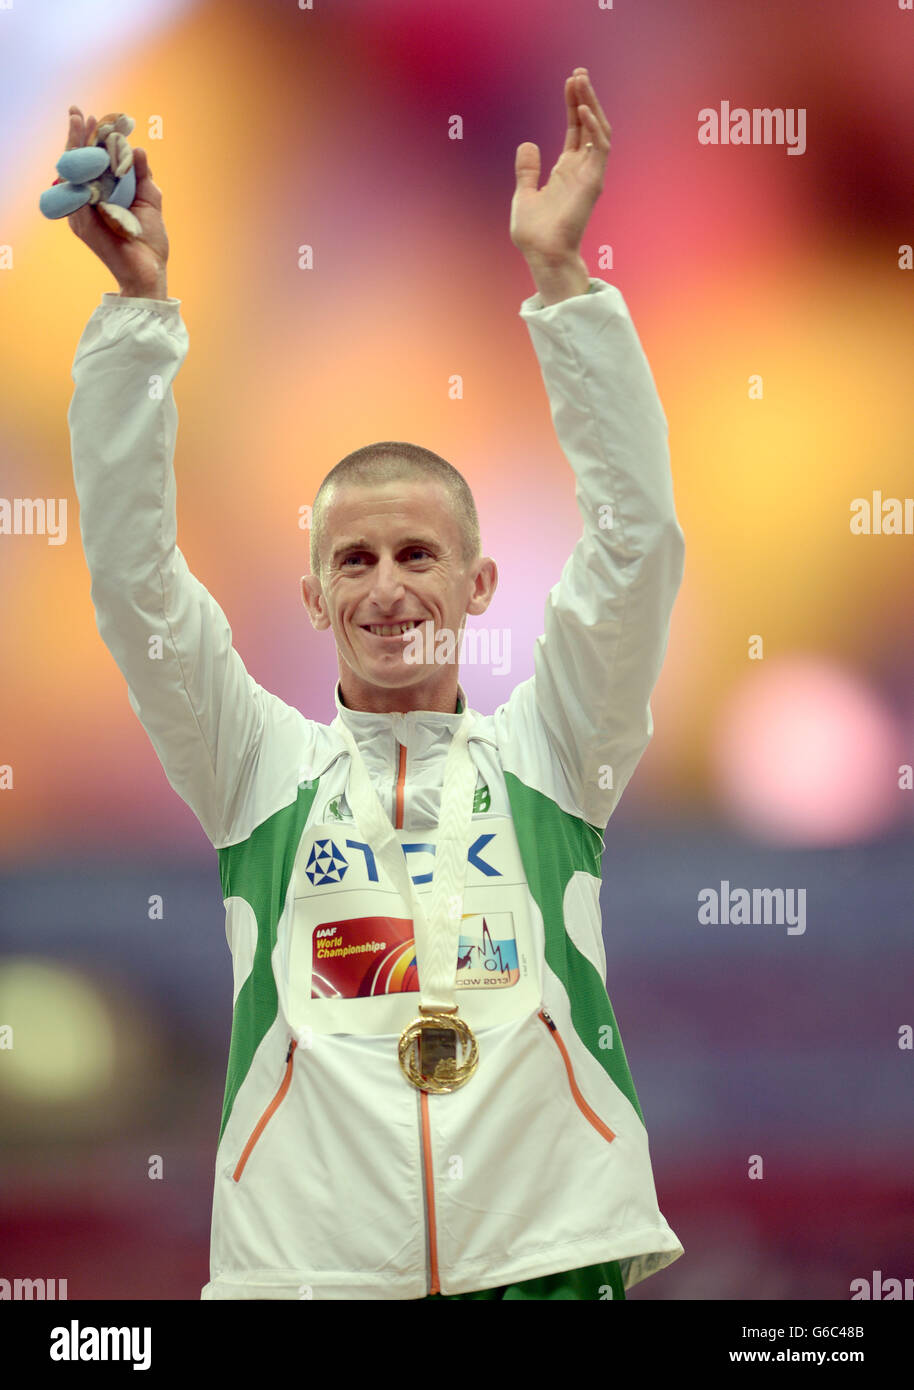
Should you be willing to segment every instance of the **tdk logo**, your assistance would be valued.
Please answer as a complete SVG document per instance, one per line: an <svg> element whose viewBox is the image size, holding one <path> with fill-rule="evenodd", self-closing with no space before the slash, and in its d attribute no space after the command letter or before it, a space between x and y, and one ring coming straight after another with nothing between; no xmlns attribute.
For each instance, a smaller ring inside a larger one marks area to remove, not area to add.
<svg viewBox="0 0 914 1390"><path fill-rule="evenodd" d="M306 872L312 885L319 886L330 883L339 883L345 874L349 864L331 839L327 839L315 840L306 867Z"/></svg>
<svg viewBox="0 0 914 1390"><path fill-rule="evenodd" d="M349 866L347 858L330 838L315 839L306 866L306 873L313 886L340 884ZM487 877L502 877L501 871L481 857L481 852L489 842L495 838L494 833L485 833L478 836L470 846L467 853L467 862ZM378 883L379 879L375 855L368 843L346 839L345 844L348 849L360 852L363 857L368 881ZM427 842L403 843L402 848L405 855L426 854L435 856L437 846ZM433 871L411 874L412 882L417 885L432 882Z"/></svg>

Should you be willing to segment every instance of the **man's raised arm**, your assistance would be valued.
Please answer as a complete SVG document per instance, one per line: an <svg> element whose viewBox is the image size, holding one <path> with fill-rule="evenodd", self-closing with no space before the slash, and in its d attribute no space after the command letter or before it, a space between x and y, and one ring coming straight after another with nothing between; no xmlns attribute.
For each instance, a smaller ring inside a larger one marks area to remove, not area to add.
<svg viewBox="0 0 914 1390"><path fill-rule="evenodd" d="M511 237L527 258L538 292L520 308L539 359L559 443L574 472L583 533L547 601L543 636L536 641L534 679L517 688L501 714L501 741L522 778L526 769L525 746L530 749L529 774L541 780L550 766L555 785L538 787L602 830L652 735L650 699L666 651L672 608L684 571L684 539L675 514L666 421L650 369L622 295L617 288L590 276L577 248L591 210L602 189L611 131L583 68L565 83L569 125L564 150L545 187L538 191L539 155L536 145L520 145L516 161L517 186L511 213ZM549 759L537 758L538 745L549 749Z"/></svg>
<svg viewBox="0 0 914 1390"><path fill-rule="evenodd" d="M255 683L233 647L231 629L220 607L192 573L176 543L176 488L173 464L178 423L172 385L188 350L188 336L180 314L180 301L167 296L165 265L169 248L161 215L162 196L149 172L144 150L136 149L137 196L131 208L143 227L143 236L130 243L112 233L89 205L69 218L72 229L115 274L121 293L106 293L81 335L72 369L75 386L68 414L82 538L99 632L127 682L129 702L146 730L172 786L194 811L210 841L218 848L231 841L261 745L266 713L273 719L282 703ZM78 108L71 107L68 149L86 142L87 127Z"/></svg>

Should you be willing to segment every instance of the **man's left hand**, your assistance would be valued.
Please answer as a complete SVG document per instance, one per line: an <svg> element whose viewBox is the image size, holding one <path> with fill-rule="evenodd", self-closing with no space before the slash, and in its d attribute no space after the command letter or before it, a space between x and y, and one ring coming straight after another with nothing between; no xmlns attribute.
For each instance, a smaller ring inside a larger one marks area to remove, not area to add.
<svg viewBox="0 0 914 1390"><path fill-rule="evenodd" d="M593 207L602 190L612 131L597 99L585 68L577 68L565 85L568 125L564 148L543 189L536 189L540 174L540 150L535 144L526 141L516 149L516 188L511 207L510 237L534 269L568 265L578 258L581 239Z"/></svg>

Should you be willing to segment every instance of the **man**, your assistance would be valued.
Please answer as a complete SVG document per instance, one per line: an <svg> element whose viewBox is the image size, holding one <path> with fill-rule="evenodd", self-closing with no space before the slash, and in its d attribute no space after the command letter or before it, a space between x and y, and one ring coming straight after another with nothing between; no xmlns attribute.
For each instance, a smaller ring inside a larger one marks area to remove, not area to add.
<svg viewBox="0 0 914 1390"><path fill-rule="evenodd" d="M683 566L683 538L674 513L665 416L621 292L589 274L577 248L603 182L611 132L584 68L566 80L566 147L541 190L537 146L518 147L510 230L538 289L520 308L538 356L560 442L575 472L584 533L548 600L532 676L490 717L469 709L456 664L466 616L485 613L498 582L495 562L482 556L473 498L458 472L431 452L393 440L357 451L331 470L315 499L310 566L301 593L315 629L332 629L340 661L336 719L323 726L265 691L246 672L221 609L191 573L175 541L175 377L189 345L178 301L167 296L161 198L141 149L136 151L141 242L119 242L87 207L69 220L117 277L121 294L104 294L78 345L69 417L83 540L99 630L127 681L129 695L173 786L194 810L218 854L234 974L233 1025L215 1175L210 1276L203 1299L615 1298L683 1253L657 1205L645 1126L606 989L599 902L602 832L653 731L649 697L660 670ZM70 144L86 139L82 113L71 107ZM160 660L147 656L151 636L162 637Z"/></svg>

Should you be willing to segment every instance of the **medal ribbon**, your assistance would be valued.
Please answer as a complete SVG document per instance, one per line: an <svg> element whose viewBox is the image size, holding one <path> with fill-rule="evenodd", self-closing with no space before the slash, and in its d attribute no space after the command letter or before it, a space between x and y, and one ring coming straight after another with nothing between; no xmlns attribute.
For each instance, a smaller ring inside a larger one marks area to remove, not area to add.
<svg viewBox="0 0 914 1390"><path fill-rule="evenodd" d="M347 792L356 822L405 902L411 905L420 988L420 1007L427 1011L455 1012L457 958L466 874L466 862L477 773L468 749L469 715L465 706L464 715L452 737L445 762L439 817L439 826L428 916L413 885L403 849L372 785L354 737L341 716L339 720L340 731L351 753L351 770Z"/></svg>

